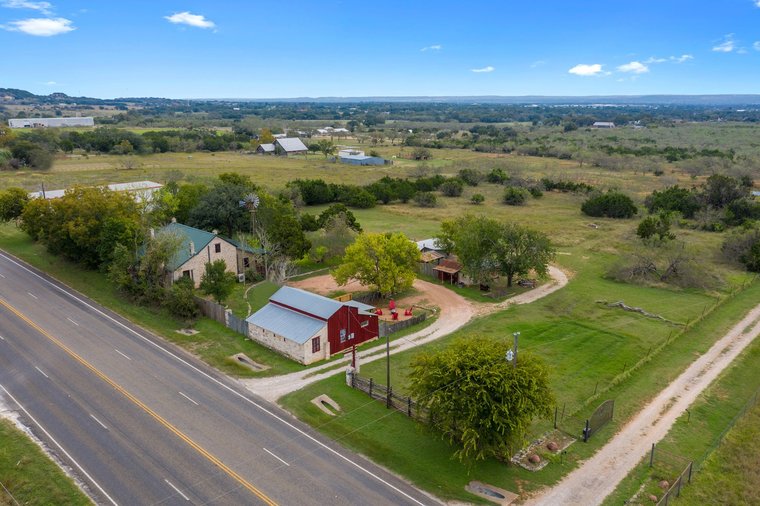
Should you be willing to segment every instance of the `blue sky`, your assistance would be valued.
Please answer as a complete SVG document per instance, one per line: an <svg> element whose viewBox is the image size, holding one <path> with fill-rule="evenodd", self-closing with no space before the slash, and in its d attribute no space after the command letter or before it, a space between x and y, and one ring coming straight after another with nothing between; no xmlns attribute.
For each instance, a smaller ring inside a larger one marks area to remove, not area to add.
<svg viewBox="0 0 760 506"><path fill-rule="evenodd" d="M70 95L102 97L151 96L178 98L231 97L269 98L273 97L453 95L584 95L760 93L760 0L551 0L512 1L386 0L292 0L288 2L160 0L111 1L59 0L0 0L0 47L4 47L0 86L25 89L42 94L60 91Z"/></svg>

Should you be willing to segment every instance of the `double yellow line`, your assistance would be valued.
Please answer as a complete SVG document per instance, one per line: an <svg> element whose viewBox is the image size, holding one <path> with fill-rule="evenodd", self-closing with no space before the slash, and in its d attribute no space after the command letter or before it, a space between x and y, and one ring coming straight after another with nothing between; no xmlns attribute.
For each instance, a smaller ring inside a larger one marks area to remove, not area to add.
<svg viewBox="0 0 760 506"><path fill-rule="evenodd" d="M152 417L212 463L218 467L248 490L270 506L276 506L275 502L212 454L207 451L153 410L110 378L69 348L62 342L47 332L26 316L1 298L0 304L9 310L34 329L59 347L78 362L88 369Z"/></svg>

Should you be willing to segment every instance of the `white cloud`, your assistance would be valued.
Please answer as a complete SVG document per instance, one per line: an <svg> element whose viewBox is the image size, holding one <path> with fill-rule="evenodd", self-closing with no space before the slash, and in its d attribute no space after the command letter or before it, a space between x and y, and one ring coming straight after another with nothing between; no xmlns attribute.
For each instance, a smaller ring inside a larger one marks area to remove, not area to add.
<svg viewBox="0 0 760 506"><path fill-rule="evenodd" d="M5 25L0 25L4 29L8 31L15 31L24 33L29 35L47 37L67 33L76 29L72 24L72 21L64 18L30 18L25 20L13 21Z"/></svg>
<svg viewBox="0 0 760 506"><path fill-rule="evenodd" d="M649 72L649 68L645 65L638 61L632 61L632 62L618 66L617 70L621 72L640 74Z"/></svg>
<svg viewBox="0 0 760 506"><path fill-rule="evenodd" d="M45 83L43 83L47 86L54 86L58 84L56 81L49 81Z"/></svg>
<svg viewBox="0 0 760 506"><path fill-rule="evenodd" d="M753 43L753 46L754 50L759 51L760 51L760 41L757 41Z"/></svg>
<svg viewBox="0 0 760 506"><path fill-rule="evenodd" d="M568 74L569 73L580 76L594 76L598 75L602 73L602 64L579 64L568 70Z"/></svg>
<svg viewBox="0 0 760 506"><path fill-rule="evenodd" d="M643 62L645 64L649 64L658 63L656 64L668 62L670 60L667 58L663 58L651 57L649 58Z"/></svg>
<svg viewBox="0 0 760 506"><path fill-rule="evenodd" d="M472 72L479 73L489 73L494 71L496 69L492 66L488 66L481 68L471 69Z"/></svg>
<svg viewBox="0 0 760 506"><path fill-rule="evenodd" d="M736 43L733 34L728 34L724 37L723 41L712 47L712 51L717 52L725 52L723 53L733 52L736 48Z"/></svg>
<svg viewBox="0 0 760 506"><path fill-rule="evenodd" d="M433 45L421 48L420 51L424 52L427 51L438 51L442 49L442 45L438 44L434 44L436 45Z"/></svg>
<svg viewBox="0 0 760 506"><path fill-rule="evenodd" d="M207 19L202 15L193 14L185 10L184 12L176 13L170 16L164 16L168 21L175 24L183 24L200 28L214 28L216 25L212 21Z"/></svg>
<svg viewBox="0 0 760 506"><path fill-rule="evenodd" d="M534 68L545 65L546 63L547 62L543 60L539 60L534 62L530 65L530 68Z"/></svg>
<svg viewBox="0 0 760 506"><path fill-rule="evenodd" d="M659 64L668 62L673 63L680 64L690 60L694 59L693 55L687 54L683 54L680 56L670 56L666 58L654 57L650 57L642 63L646 65L651 64Z"/></svg>
<svg viewBox="0 0 760 506"><path fill-rule="evenodd" d="M760 7L760 0L754 0L755 5L758 7Z"/></svg>
<svg viewBox="0 0 760 506"><path fill-rule="evenodd" d="M670 57L670 60L676 63L683 63L687 61L695 59L694 58L694 56L689 54L684 54L679 57Z"/></svg>
<svg viewBox="0 0 760 506"><path fill-rule="evenodd" d="M44 14L49 15L52 11L52 6L49 2L41 1L17 0L3 0L1 6L7 8L30 9L39 11Z"/></svg>

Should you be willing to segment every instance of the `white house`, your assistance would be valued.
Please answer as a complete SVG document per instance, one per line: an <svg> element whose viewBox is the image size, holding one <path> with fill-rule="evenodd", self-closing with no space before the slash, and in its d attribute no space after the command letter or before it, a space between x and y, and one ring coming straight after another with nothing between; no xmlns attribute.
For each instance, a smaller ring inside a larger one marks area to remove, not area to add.
<svg viewBox="0 0 760 506"><path fill-rule="evenodd" d="M90 127L94 126L94 117L57 117L55 118L19 118L9 119L8 123L11 128L28 128L49 127L53 128L64 127Z"/></svg>

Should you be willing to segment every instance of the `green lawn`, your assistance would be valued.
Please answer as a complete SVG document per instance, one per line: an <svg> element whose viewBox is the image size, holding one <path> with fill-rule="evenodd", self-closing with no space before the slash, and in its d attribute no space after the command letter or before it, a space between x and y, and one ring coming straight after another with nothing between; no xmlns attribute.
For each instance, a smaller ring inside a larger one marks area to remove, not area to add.
<svg viewBox="0 0 760 506"><path fill-rule="evenodd" d="M515 491L530 490L553 483L606 442L624 422L686 367L696 355L707 350L718 337L760 300L760 282L719 303L710 295L625 285L600 278L591 267L579 272L567 287L536 303L517 307L475 321L454 335L426 345L425 350L434 350L448 345L453 339L479 333L503 336L509 342L513 331L521 331L521 350L535 353L546 359L552 371L551 381L561 407L566 404L566 414L579 413L561 426L580 434L582 417L590 414L599 402L608 398L616 399L616 417L587 444L577 443L571 446L563 464L553 463L537 474L490 460L469 466L451 459L453 449L437 435L399 413L386 411L383 404L345 386L342 376L322 381L283 398L282 403L297 416L323 432L408 478L424 489L450 500L474 500L463 488L471 480L476 479ZM604 309L594 302L598 298L619 299L654 310L677 322L694 321L688 330L617 309ZM409 361L422 350L417 349L391 356L392 385L397 392L405 391ZM324 392L338 401L346 414L331 419L309 404L309 400ZM385 383L385 360L362 366L362 375ZM532 437L551 427L549 419L535 422ZM600 393L594 397L595 387Z"/></svg>
<svg viewBox="0 0 760 506"><path fill-rule="evenodd" d="M78 505L91 504L90 500L83 494L71 479L30 440L28 436L16 428L8 420L0 419L0 505Z"/></svg>
<svg viewBox="0 0 760 506"><path fill-rule="evenodd" d="M252 288L250 283L237 283L233 292L227 300L226 304L237 317L246 318L251 314L266 305L269 299L280 287L277 285L268 281L263 281L255 284Z"/></svg>
<svg viewBox="0 0 760 506"><path fill-rule="evenodd" d="M643 486L645 499L649 494L662 495L662 490L657 487L658 481L664 479L672 482L689 461L695 462L691 485L684 488L678 504L696 505L709 504L757 504L760 499L758 492L760 477L757 471L760 460L756 445L760 432L760 404L756 405L731 431L723 444L715 450L721 436L734 420L760 392L760 377L757 373L757 365L760 361L760 341L755 341L698 398L686 413L679 418L667 435L657 446L654 467L650 469L648 457L643 460L605 501L606 506L616 505L630 499Z"/></svg>

